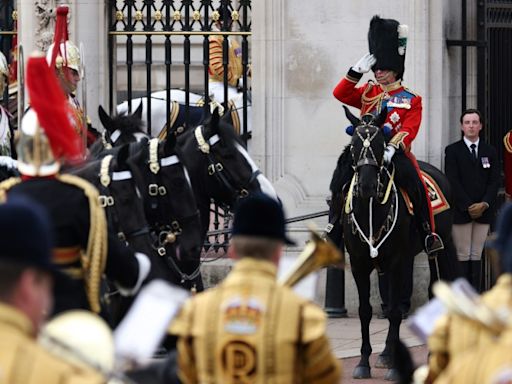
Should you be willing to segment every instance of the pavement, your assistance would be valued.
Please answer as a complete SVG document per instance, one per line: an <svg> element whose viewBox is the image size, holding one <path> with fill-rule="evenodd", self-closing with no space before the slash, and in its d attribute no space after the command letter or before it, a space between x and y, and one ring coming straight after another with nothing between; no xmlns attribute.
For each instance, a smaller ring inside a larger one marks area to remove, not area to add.
<svg viewBox="0 0 512 384"><path fill-rule="evenodd" d="M348 317L350 318L328 319L327 332L333 350L336 357L342 360L343 370L343 374L342 383L346 384L357 383L389 383L384 380L386 369L371 368L372 379L358 380L352 379L352 371L357 364L359 360L361 344L360 327L359 319L356 317ZM400 338L409 349L417 366L426 363L427 359L427 348L422 341L415 336L408 328L404 321L402 322L400 332ZM378 319L374 316L370 324L370 340L372 347L373 353L370 359L372 365L375 363L378 354L384 349L388 326L388 319Z"/></svg>

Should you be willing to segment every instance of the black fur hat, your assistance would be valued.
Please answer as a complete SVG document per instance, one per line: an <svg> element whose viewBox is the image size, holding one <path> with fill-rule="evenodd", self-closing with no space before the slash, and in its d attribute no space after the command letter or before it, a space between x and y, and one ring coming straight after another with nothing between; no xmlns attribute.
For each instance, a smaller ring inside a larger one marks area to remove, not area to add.
<svg viewBox="0 0 512 384"><path fill-rule="evenodd" d="M400 25L398 21L391 19L383 19L376 15L371 20L368 34L369 52L374 55L377 61L372 69L375 70L379 69L392 70L397 73L397 78L403 78L408 29L406 25Z"/></svg>

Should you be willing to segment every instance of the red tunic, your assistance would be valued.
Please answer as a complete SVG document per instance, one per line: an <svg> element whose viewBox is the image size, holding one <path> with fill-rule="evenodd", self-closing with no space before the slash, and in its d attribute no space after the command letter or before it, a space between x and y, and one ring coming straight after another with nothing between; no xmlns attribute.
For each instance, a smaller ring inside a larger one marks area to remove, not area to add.
<svg viewBox="0 0 512 384"><path fill-rule="evenodd" d="M382 107L387 106L387 116L384 125L388 125L391 129L391 133L392 137L389 143L397 148L401 146L406 155L412 162L424 187L429 207L430 219L430 224L433 232L434 230L434 222L432 210L427 190L420 172L419 166L415 157L411 152L411 145L417 134L421 123L422 113L422 100L420 96L412 92L398 82L385 87L371 82L365 83L361 87L357 87L357 83L363 75L351 70L347 74L338 84L333 91L333 95L341 102L360 109L362 115L369 113L374 114L380 113Z"/></svg>

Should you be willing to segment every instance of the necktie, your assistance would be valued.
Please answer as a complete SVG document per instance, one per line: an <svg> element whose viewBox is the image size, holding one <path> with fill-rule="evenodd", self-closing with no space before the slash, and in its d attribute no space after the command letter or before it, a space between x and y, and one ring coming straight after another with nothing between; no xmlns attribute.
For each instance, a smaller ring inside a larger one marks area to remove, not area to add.
<svg viewBox="0 0 512 384"><path fill-rule="evenodd" d="M476 144L474 144L474 143L470 145L471 149L471 151L473 158L474 161L477 161Z"/></svg>

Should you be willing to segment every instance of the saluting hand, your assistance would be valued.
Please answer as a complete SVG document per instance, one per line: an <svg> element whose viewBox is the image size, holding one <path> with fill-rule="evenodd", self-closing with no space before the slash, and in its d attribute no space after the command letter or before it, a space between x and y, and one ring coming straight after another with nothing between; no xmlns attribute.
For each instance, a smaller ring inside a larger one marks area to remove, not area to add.
<svg viewBox="0 0 512 384"><path fill-rule="evenodd" d="M478 218L481 217L484 212L489 206L486 202L478 202L480 203L475 203L469 206L468 208L468 212L470 216L473 220Z"/></svg>
<svg viewBox="0 0 512 384"><path fill-rule="evenodd" d="M355 72L361 73L361 74L369 72L372 66L376 63L376 59L373 54L368 53L362 57L352 68Z"/></svg>

